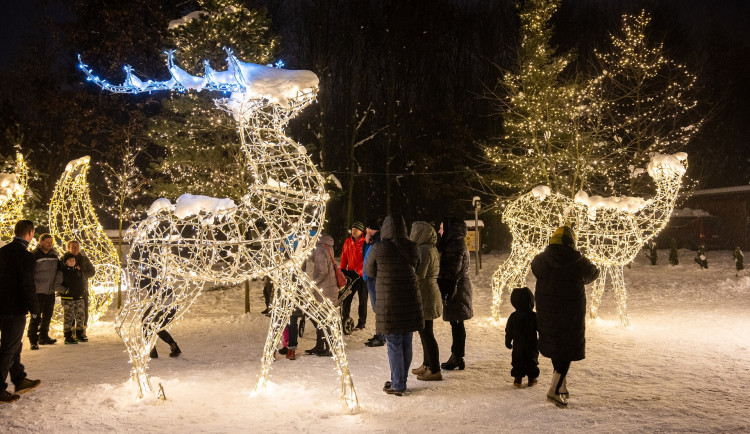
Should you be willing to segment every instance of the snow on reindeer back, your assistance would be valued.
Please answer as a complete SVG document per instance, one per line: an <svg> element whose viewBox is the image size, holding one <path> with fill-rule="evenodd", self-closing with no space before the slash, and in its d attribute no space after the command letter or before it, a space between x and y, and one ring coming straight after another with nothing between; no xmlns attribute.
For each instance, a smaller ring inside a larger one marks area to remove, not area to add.
<svg viewBox="0 0 750 434"><path fill-rule="evenodd" d="M236 204L232 199L226 198L217 198L200 195L183 194L179 197L174 205L166 198L160 198L154 201L146 213L151 217L163 210L169 212L173 212L175 216L181 219L194 215L205 213L210 217L217 217L221 212L236 208Z"/></svg>

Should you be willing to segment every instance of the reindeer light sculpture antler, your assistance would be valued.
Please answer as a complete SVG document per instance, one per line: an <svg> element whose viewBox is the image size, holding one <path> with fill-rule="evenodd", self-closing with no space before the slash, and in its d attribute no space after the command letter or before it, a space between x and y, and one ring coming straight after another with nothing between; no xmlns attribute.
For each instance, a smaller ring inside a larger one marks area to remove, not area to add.
<svg viewBox="0 0 750 434"><path fill-rule="evenodd" d="M578 238L577 245L580 251L601 268L600 277L594 282L592 299L589 314L594 319L597 315L607 277L611 278L621 322L626 327L631 326L626 304L626 290L623 275L623 266L631 262L642 246L659 233L667 223L675 204L687 163L687 156L684 152L672 155L654 155L646 168L656 185L656 195L648 200L637 198L604 198L597 196L590 197L584 192L579 192L574 199L550 191L549 187L539 186L510 203L503 214L503 220L509 227L513 236L511 255L492 276L493 298L492 315L495 320L500 318L499 311L503 294L518 286L524 286L533 257L544 249L556 228L565 224L573 224Z"/></svg>
<svg viewBox="0 0 750 434"><path fill-rule="evenodd" d="M138 93L162 90L185 91L189 90L231 92L229 97L215 100L216 106L230 113L237 123L242 150L246 153L252 182L246 194L237 201L184 194L175 203L163 198L153 202L146 219L132 226L128 233L133 245L127 268L135 283L117 320L116 328L126 345L133 367L132 376L139 386L139 396L152 389L147 371L149 351L155 345L156 333L183 316L208 282L238 283L255 276L269 275L281 293L275 301L256 385L256 391L266 384L274 352L294 307L300 307L325 330L340 377L342 401L351 409L358 408L358 401L348 368L339 313L330 300L317 301L315 295L319 290L301 267L314 248L318 235L310 233L321 228L328 196L324 189L324 181L304 149L283 133L287 122L314 100L318 89L318 77L310 71L285 70L241 62L228 50L227 71L215 71L204 61L205 75L201 77L192 76L175 65L172 51L167 52L171 79L163 82L143 81L133 75L130 67L125 67L127 77L123 85L112 85L98 78L84 64L79 65L91 81L108 91L123 93Z"/></svg>

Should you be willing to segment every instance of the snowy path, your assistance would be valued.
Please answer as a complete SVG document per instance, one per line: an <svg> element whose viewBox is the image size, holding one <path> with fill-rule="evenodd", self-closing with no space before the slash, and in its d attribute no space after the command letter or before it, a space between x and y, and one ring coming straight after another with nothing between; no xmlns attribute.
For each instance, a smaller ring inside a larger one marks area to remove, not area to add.
<svg viewBox="0 0 750 434"><path fill-rule="evenodd" d="M709 252L709 270L700 270L692 261L692 252L681 251L682 266L670 267L666 260L668 253L659 251L661 264L652 268L642 256L625 272L633 330L620 328L612 293L605 291L599 319L587 325L587 359L572 365L569 380L571 403L567 409L558 409L544 399L552 369L549 360L540 356L541 378L538 387L515 390L510 375L510 351L504 348L504 324L494 326L489 319L489 278L506 255L486 255L480 276L474 276L476 317L467 323L467 370L444 372L443 382L419 382L411 375L408 396L398 397L382 393L382 383L390 378L385 347L367 348L362 344L374 332L374 315L370 313L367 329L346 338L350 367L362 407L356 415L345 414L338 403L338 381L332 359L301 355L295 362L280 358L273 366L269 387L257 396L251 397L269 319L257 313L263 308L260 282L253 283L253 313L244 316L241 288L207 292L200 297L188 316L171 330L183 351L183 357L170 360L165 343L156 344L162 357L150 363L154 384L163 383L168 400L161 401L151 397L136 401L136 387L128 382L129 367L123 345L112 329L113 308L102 323L89 331L90 342L73 346L57 344L31 352L25 339L22 360L32 378L42 378L43 384L14 404L0 406L1 423L13 431L98 432L250 432L282 430L309 432L352 430L360 432L632 432L639 431L750 432L750 274L736 278L730 252ZM435 321L442 361L449 357L450 329L445 322ZM314 345L314 332L309 322L307 332L300 344L300 351ZM421 361L421 347L416 336L413 368ZM503 305L504 318L511 312L508 304Z"/></svg>

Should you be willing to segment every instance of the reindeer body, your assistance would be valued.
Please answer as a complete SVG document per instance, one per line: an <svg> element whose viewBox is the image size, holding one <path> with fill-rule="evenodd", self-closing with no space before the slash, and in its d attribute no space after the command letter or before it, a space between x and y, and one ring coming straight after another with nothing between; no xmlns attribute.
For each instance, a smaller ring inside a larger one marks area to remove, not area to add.
<svg viewBox="0 0 750 434"><path fill-rule="evenodd" d="M626 294L622 267L631 262L643 245L658 234L669 220L685 171L682 161L686 159L686 154L655 155L648 167L648 172L656 183L656 196L646 201L635 198L611 198L589 197L584 193L579 193L575 199L550 192L548 187L538 187L511 202L503 213L503 220L509 226L513 239L510 257L494 274L492 280L493 297L492 314L494 319L500 319L499 311L503 294L518 286L524 286L532 258L544 249L556 228L565 224L572 225L577 233L577 248L601 269L600 276L594 283L590 316L596 318L607 276L611 279L616 296L621 323L626 327L630 326L626 303Z"/></svg>
<svg viewBox="0 0 750 434"><path fill-rule="evenodd" d="M96 78L82 65L89 78L105 89L120 92L131 92L170 89L222 90L233 92L229 98L215 100L217 106L231 114L235 119L252 182L247 192L236 204L233 200L184 195L173 204L165 198L155 201L145 219L128 230L134 248L128 262L128 271L134 279L134 286L117 318L116 328L126 345L133 367L132 376L139 386L139 397L145 390L153 390L147 373L148 355L156 340L156 333L182 317L207 283L235 284L257 276L270 276L280 293L275 299L256 389L262 388L266 383L275 349L294 308L299 307L325 330L340 375L342 400L352 409L359 407L348 367L339 312L328 299L316 300L315 294L318 289L301 267L314 248L318 236L309 233L322 227L328 197L324 189L324 180L302 147L283 134L287 122L316 98L318 79L311 71L286 71L240 62L229 51L228 70L223 72L208 70L205 77L192 77L175 66L170 52L169 65L173 79L167 82L136 82L128 69L128 78L122 86L113 86Z"/></svg>

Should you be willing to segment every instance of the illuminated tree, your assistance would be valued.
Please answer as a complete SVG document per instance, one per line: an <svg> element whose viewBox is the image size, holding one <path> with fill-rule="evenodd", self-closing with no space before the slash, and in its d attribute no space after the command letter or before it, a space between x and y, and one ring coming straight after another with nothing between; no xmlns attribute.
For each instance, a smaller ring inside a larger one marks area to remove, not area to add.
<svg viewBox="0 0 750 434"><path fill-rule="evenodd" d="M247 162L237 139L236 125L216 110L212 99L204 93L191 94L163 99L163 112L149 125L149 137L163 149L164 154L151 169L162 177L154 181L152 192L158 196L174 197L184 192L208 195L238 197L246 191L250 181L246 175ZM231 47L237 56L253 63L264 64L270 62L279 40L269 34L270 21L263 10L250 10L243 7L242 2L235 0L202 0L198 2L201 9L169 23L168 33L171 42L177 49L182 64L189 65L192 73L203 72L202 59L207 59L214 66L224 63L226 56L222 48ZM232 177L217 177L216 173L233 173Z"/></svg>
<svg viewBox="0 0 750 434"><path fill-rule="evenodd" d="M622 29L610 35L612 47L607 52L596 51L600 75L591 81L586 92L581 94L581 104L589 105L587 127L595 130L602 140L613 145L603 169L595 172L597 179L591 182L599 190L613 194L640 194L651 189L649 180L635 172L633 168L644 167L654 153L674 153L682 150L703 124L696 114L695 77L682 65L666 57L662 42L652 42L648 33L651 16L643 10L639 15L622 15Z"/></svg>
<svg viewBox="0 0 750 434"><path fill-rule="evenodd" d="M492 95L499 103L499 113L503 119L505 134L496 145L485 146L486 156L490 164L498 171L488 185L510 188L512 193L529 190L540 183L549 186L555 191L573 197L585 182L587 171L591 169L588 160L592 159L591 141L581 128L581 109L577 104L577 96L582 87L563 77L563 72L574 57L569 53L556 53L550 42L553 30L549 21L559 4L560 0L528 0L520 11L521 37L514 69L499 80L500 90Z"/></svg>

